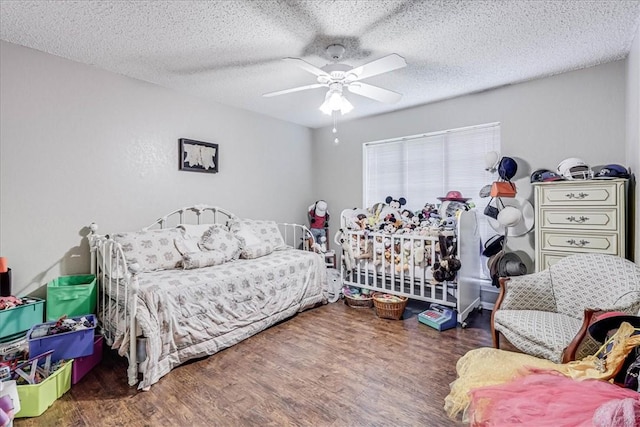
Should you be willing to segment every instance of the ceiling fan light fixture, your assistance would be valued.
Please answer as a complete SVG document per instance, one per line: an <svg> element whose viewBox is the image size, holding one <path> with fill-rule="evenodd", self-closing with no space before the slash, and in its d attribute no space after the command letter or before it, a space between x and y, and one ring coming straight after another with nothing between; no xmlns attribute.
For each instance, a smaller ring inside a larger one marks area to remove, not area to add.
<svg viewBox="0 0 640 427"><path fill-rule="evenodd" d="M353 106L343 95L341 91L337 90L329 90L325 96L325 100L319 109L325 114L330 115L335 111L340 111L342 114L346 114L353 110Z"/></svg>

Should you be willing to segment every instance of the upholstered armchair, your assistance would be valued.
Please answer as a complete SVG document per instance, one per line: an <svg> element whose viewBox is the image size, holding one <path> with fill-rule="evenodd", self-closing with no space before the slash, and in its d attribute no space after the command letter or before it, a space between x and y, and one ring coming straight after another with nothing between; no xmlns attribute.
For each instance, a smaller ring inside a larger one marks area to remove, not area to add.
<svg viewBox="0 0 640 427"><path fill-rule="evenodd" d="M640 268L632 262L617 256L601 254L576 254L564 258L545 270L527 275L500 279L500 293L492 314L492 331L494 348L499 348L499 337L500 333L515 347L525 353L544 358L558 363L581 358L597 350L596 343L582 339L594 311L619 311L637 315L640 308Z"/></svg>

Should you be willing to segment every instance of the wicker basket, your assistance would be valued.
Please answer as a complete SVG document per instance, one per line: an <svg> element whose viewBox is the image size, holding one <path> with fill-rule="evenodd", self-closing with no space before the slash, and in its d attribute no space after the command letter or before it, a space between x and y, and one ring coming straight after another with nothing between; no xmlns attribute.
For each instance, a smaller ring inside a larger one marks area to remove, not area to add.
<svg viewBox="0 0 640 427"><path fill-rule="evenodd" d="M387 299L389 295L382 293L373 293L373 302L377 316L381 318L396 320L402 319L403 314L408 302L408 298L401 296L393 296L402 300L398 302L388 301Z"/></svg>
<svg viewBox="0 0 640 427"><path fill-rule="evenodd" d="M345 299L345 303L349 306L355 308L372 308L373 306L373 299L372 297L366 298L354 298L350 296L346 295L344 295Z"/></svg>

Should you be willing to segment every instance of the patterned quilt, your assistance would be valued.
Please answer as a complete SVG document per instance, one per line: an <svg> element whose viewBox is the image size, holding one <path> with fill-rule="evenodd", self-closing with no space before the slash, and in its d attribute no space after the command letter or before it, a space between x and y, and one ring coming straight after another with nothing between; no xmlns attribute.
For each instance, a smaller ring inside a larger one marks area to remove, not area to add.
<svg viewBox="0 0 640 427"><path fill-rule="evenodd" d="M139 290L137 298L137 323L147 341L146 345L147 359L141 366L144 377L138 388L146 389L177 366L191 359L213 354L255 334L276 323L327 299L326 267L321 256L316 253L287 248L253 260L240 259L215 266L190 270L175 269L141 273L139 277ZM125 331L119 331L120 339L116 339L113 345L123 355L129 350Z"/></svg>

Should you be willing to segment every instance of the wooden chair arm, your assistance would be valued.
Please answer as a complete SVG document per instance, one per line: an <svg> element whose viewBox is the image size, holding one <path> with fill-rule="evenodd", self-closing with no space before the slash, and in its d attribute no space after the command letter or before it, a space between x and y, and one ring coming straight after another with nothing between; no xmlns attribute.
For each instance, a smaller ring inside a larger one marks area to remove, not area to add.
<svg viewBox="0 0 640 427"><path fill-rule="evenodd" d="M580 329L574 338L562 352L562 358L561 363L566 363L575 360L575 356L579 346L583 341L587 333L588 328L595 319L595 315L602 311L597 309L592 309L586 308L584 312L583 322Z"/></svg>
<svg viewBox="0 0 640 427"><path fill-rule="evenodd" d="M507 283L511 279L508 277L499 277L499 285L500 289L499 294L491 314L491 332L493 343L493 347L497 349L499 348L499 331L495 330L494 323L494 317L496 312L500 307L505 296Z"/></svg>

